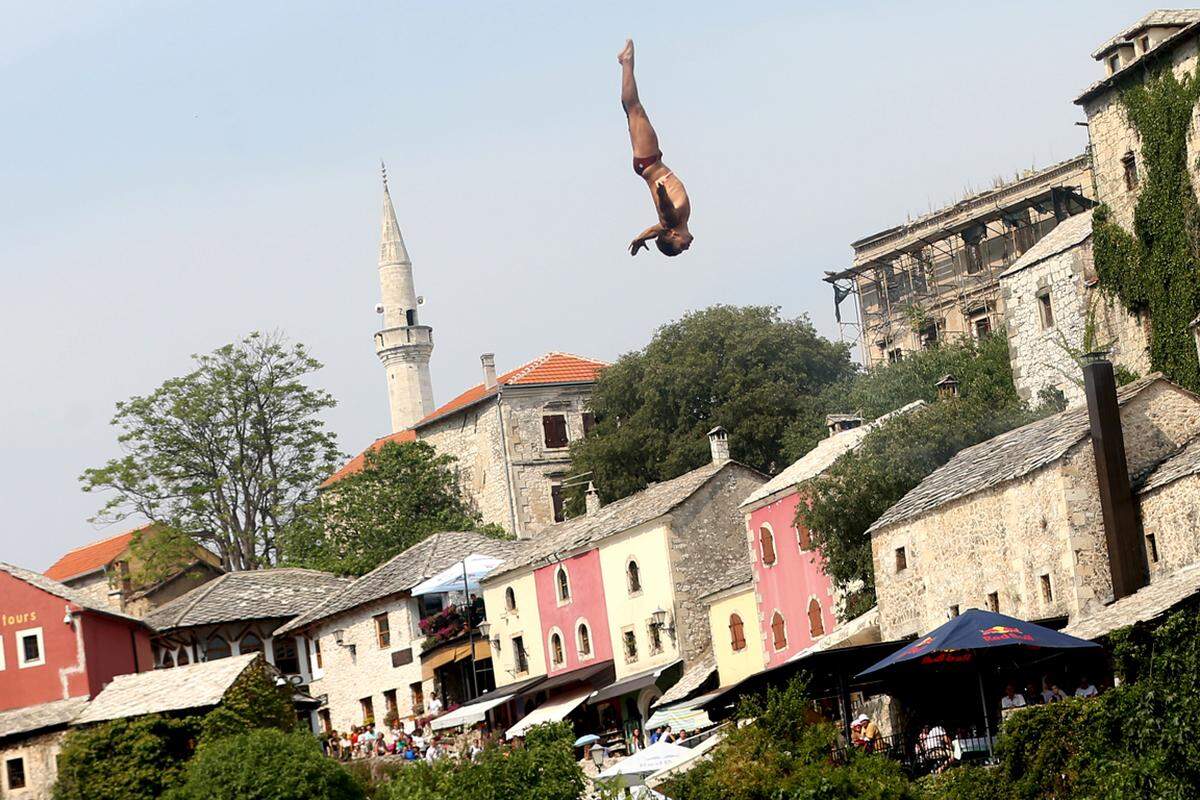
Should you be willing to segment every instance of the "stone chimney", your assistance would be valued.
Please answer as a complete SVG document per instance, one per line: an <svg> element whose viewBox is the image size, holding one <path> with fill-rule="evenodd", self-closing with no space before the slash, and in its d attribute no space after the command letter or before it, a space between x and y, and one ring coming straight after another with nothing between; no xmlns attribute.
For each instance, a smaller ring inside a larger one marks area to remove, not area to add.
<svg viewBox="0 0 1200 800"><path fill-rule="evenodd" d="M490 389L496 386L497 382L497 375L495 365L495 357L494 353L484 353L480 358L483 369L484 377L484 385L485 389Z"/></svg>
<svg viewBox="0 0 1200 800"><path fill-rule="evenodd" d="M717 426L708 432L712 459L712 463L717 464L722 464L730 460L730 454L727 430L721 426Z"/></svg>
<svg viewBox="0 0 1200 800"><path fill-rule="evenodd" d="M589 481L585 497L585 506L587 515L591 515L597 512L602 507L602 502L598 492L595 487L593 482Z"/></svg>
<svg viewBox="0 0 1200 800"><path fill-rule="evenodd" d="M1087 354L1084 358L1083 372L1088 413L1113 590L1114 600L1120 600L1148 584L1148 572L1139 522L1135 511L1129 477L1113 366L1104 352Z"/></svg>

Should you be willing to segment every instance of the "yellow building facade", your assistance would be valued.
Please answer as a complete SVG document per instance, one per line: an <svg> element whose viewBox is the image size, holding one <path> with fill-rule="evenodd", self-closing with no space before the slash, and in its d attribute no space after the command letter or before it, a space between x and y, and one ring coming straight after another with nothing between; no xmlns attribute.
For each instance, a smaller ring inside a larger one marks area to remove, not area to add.
<svg viewBox="0 0 1200 800"><path fill-rule="evenodd" d="M482 585L487 620L492 625L488 633L491 643L494 677L497 688L532 677L546 674L546 663L534 576L532 571L515 575L510 579ZM518 655L518 647L523 648L525 655L523 661Z"/></svg>
<svg viewBox="0 0 1200 800"><path fill-rule="evenodd" d="M722 591L708 597L712 647L716 661L720 686L725 687L736 683L764 669L763 650L757 615L757 606L752 583L744 583Z"/></svg>

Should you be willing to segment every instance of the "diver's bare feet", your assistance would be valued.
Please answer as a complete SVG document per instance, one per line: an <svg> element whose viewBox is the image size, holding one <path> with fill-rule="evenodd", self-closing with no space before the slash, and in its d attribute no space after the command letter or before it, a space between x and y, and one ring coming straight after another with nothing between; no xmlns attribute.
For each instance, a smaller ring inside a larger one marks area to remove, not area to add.
<svg viewBox="0 0 1200 800"><path fill-rule="evenodd" d="M622 64L628 63L632 64L634 57L634 47L632 39L627 39L625 46L622 51L618 55L618 62Z"/></svg>

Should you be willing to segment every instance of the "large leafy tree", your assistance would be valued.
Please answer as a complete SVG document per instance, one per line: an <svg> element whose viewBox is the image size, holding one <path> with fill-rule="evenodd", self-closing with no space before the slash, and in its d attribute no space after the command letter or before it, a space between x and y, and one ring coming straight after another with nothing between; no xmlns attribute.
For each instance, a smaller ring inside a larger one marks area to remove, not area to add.
<svg viewBox="0 0 1200 800"><path fill-rule="evenodd" d="M495 526L482 526L479 514L460 491L453 457L439 453L426 442L390 442L366 453L363 468L340 479L324 491L319 501L311 505L303 523L294 526L281 540L283 563L351 575L361 575L437 531L478 531L503 536L503 531Z"/></svg>
<svg viewBox="0 0 1200 800"><path fill-rule="evenodd" d="M328 474L341 459L333 434L326 430L320 415L336 403L328 393L306 384L306 378L321 367L302 344L291 344L278 335L253 334L208 354L194 356L194 371L169 380L149 394L118 403L113 425L120 430L118 440L124 454L97 468L87 469L81 477L84 491L103 491L112 494L96 519L112 522L136 513L184 534L218 553L227 569L242 570L268 567L276 560L277 538L293 524L300 509L312 500L318 480Z"/></svg>
<svg viewBox="0 0 1200 800"><path fill-rule="evenodd" d="M853 373L847 346L821 338L806 318L784 319L776 307L719 305L686 315L660 328L645 349L626 354L602 373L590 400L597 424L587 437L572 444L573 472L588 473L606 501L625 496L653 482L672 478L706 463L710 458L706 432L719 424L729 430L733 458L766 472L780 466L782 434L795 417L805 412L825 387Z"/></svg>

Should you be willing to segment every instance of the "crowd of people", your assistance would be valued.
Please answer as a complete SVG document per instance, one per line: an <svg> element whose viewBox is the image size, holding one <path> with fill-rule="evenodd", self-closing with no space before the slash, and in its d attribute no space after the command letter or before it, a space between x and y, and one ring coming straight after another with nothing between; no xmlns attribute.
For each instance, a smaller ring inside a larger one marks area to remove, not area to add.
<svg viewBox="0 0 1200 800"><path fill-rule="evenodd" d="M381 727L378 731L375 723L371 722L361 726L352 726L349 731L331 731L324 741L326 755L343 761L383 756L396 756L408 761L425 761L431 764L442 758L465 757L474 760L483 750L486 734L478 727L470 731L464 736L453 738L436 735L427 726L407 731L397 722Z"/></svg>
<svg viewBox="0 0 1200 800"><path fill-rule="evenodd" d="M1080 698L1096 697L1100 692L1094 683L1085 675L1081 675L1071 695L1062 689L1052 675L1044 675L1039 688L1037 682L1030 682L1025 691L1020 691L1018 682L1011 682L1006 685L1004 696L1000 699L1001 714L1030 705L1046 704L1064 700L1069 696Z"/></svg>

